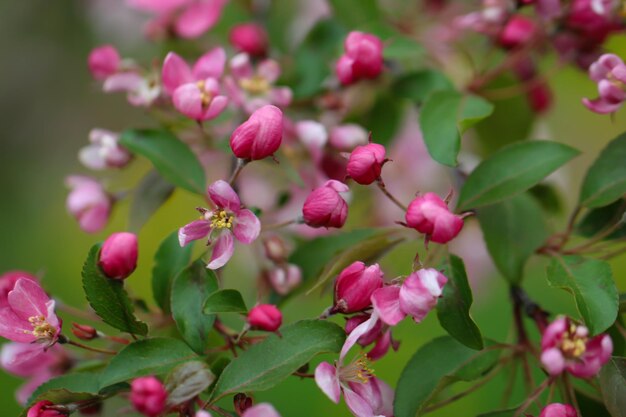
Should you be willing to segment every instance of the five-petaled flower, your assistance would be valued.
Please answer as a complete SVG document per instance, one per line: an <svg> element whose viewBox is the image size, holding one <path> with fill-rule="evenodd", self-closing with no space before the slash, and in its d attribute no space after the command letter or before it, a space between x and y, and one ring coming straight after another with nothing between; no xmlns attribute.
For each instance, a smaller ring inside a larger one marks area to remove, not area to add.
<svg viewBox="0 0 626 417"><path fill-rule="evenodd" d="M619 109L626 98L626 65L621 58L613 54L604 54L595 62L589 67L589 75L591 79L597 83L599 97L593 100L586 98L583 99L583 104L589 109L594 112L602 114L612 113Z"/></svg>

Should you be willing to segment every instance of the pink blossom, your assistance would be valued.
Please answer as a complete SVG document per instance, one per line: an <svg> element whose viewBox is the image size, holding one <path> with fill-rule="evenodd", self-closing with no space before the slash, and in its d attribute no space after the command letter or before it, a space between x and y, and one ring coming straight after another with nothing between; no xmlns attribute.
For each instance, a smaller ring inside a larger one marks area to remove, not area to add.
<svg viewBox="0 0 626 417"><path fill-rule="evenodd" d="M207 268L216 270L226 264L233 254L234 248L233 234L238 241L249 245L258 237L261 227L260 221L250 210L242 208L240 200L237 194L228 183L222 180L218 180L208 187L208 197L216 207L214 210L198 209L202 215L201 219L190 223L181 228L178 235L181 247L192 241L209 237L209 244L215 239L215 244L211 258Z"/></svg>
<svg viewBox="0 0 626 417"><path fill-rule="evenodd" d="M333 312L350 313L361 311L371 306L370 299L374 291L383 286L383 273L377 263L367 267L363 262L357 261L343 269L335 281Z"/></svg>
<svg viewBox="0 0 626 417"><path fill-rule="evenodd" d="M102 230L106 225L110 216L112 205L112 198L107 193L99 182L89 177L81 176L71 176L66 178L66 185L71 189L66 202L67 211L78 220L81 229L88 233L96 233Z"/></svg>
<svg viewBox="0 0 626 417"><path fill-rule="evenodd" d="M280 415L272 405L267 403L261 403L247 409L242 415L242 417L281 417Z"/></svg>
<svg viewBox="0 0 626 417"><path fill-rule="evenodd" d="M342 392L347 405L352 414L357 417L393 417L393 400L394 394L393 389L380 379L374 377L365 357L361 357L352 363L344 364L345 358L348 352L361 337L371 331L378 322L378 317L374 313L370 319L357 326L348 336L340 353L339 359L334 366L327 362L320 363L315 370L315 380L319 388L335 403L339 403Z"/></svg>
<svg viewBox="0 0 626 417"><path fill-rule="evenodd" d="M0 276L0 310L8 305L8 296L9 292L13 290L17 281L20 279L25 279L33 281L38 283L38 278L28 272L16 270L14 271L9 271L5 273Z"/></svg>
<svg viewBox="0 0 626 417"><path fill-rule="evenodd" d="M500 34L499 37L499 44L506 48L518 48L527 44L535 35L537 28L534 22L526 16L518 14L511 17Z"/></svg>
<svg viewBox="0 0 626 417"><path fill-rule="evenodd" d="M105 275L113 279L123 280L133 273L137 266L138 248L137 236L135 234L126 232L112 233L105 241L101 249L98 263Z"/></svg>
<svg viewBox="0 0 626 417"><path fill-rule="evenodd" d="M149 107L158 99L161 93L161 86L155 73L141 73L136 70L123 71L118 72L106 78L102 87L104 92L126 92L128 101L131 105L139 107Z"/></svg>
<svg viewBox="0 0 626 417"><path fill-rule="evenodd" d="M426 235L428 240L438 243L444 244L455 238L461 230L463 226L463 218L451 213L446 203L435 193L429 192L422 196L416 197L409 205L405 217L406 225Z"/></svg>
<svg viewBox="0 0 626 417"><path fill-rule="evenodd" d="M225 51L221 48L215 48L198 59L192 69L177 53L171 52L165 58L162 70L162 80L165 91L172 96L173 104L178 111L188 117L198 121L210 120L218 116L227 106L228 98L220 93L220 85L218 80L223 73L226 57Z"/></svg>
<svg viewBox="0 0 626 417"><path fill-rule="evenodd" d="M348 212L348 206L346 202L340 194L349 191L348 186L336 180L328 180L320 187L311 192L305 201L303 207L303 215L304 221L308 226L315 227L330 227L341 228L344 224L347 218Z"/></svg>
<svg viewBox="0 0 626 417"><path fill-rule="evenodd" d="M390 347L397 351L399 347L399 342L394 340L391 333L391 327L379 320L377 322L371 330L364 334L358 339L357 343L362 346L365 347L371 344L375 344L367 354L368 359L375 361L380 359L386 355ZM371 314L359 314L349 318L346 322L345 329L347 334L349 334L362 323L370 319Z"/></svg>
<svg viewBox="0 0 626 417"><path fill-rule="evenodd" d="M26 343L35 343L43 344L45 349L51 346L58 340L61 328L61 323L54 312L55 304L36 281L26 278L18 278L7 297L7 305L0 307L0 336L4 337L15 342Z"/></svg>
<svg viewBox="0 0 626 417"><path fill-rule="evenodd" d="M275 153L280 146L283 134L283 114L280 109L272 105L266 105L253 112L248 120L239 126L232 134L230 140L230 146L234 154L239 158L249 160L256 160L263 159Z"/></svg>
<svg viewBox="0 0 626 417"><path fill-rule="evenodd" d="M569 318L561 316L552 322L543 333L541 345L542 349L541 362L550 375L558 375L566 371L579 378L589 378L595 376L603 365L610 359L613 348L612 340L608 334L602 334L591 338L586 327L572 322Z"/></svg>
<svg viewBox="0 0 626 417"><path fill-rule="evenodd" d="M349 33L344 43L344 55L341 56L336 65L336 74L342 84L347 85L351 84L362 79L374 79L383 71L383 45L381 39L372 34L356 31Z"/></svg>
<svg viewBox="0 0 626 417"><path fill-rule="evenodd" d="M89 134L90 145L80 150L79 159L87 168L94 170L102 170L110 168L124 168L132 159L132 154L125 148L119 144L119 134L103 129L92 129Z"/></svg>
<svg viewBox="0 0 626 417"><path fill-rule="evenodd" d="M121 60L119 53L112 45L103 45L92 50L88 57L88 67L94 79L99 80L103 80L117 72L119 68Z"/></svg>
<svg viewBox="0 0 626 417"><path fill-rule="evenodd" d="M261 304L254 307L248 312L247 321L252 329L262 330L270 332L274 332L278 330L282 323L282 314L276 306L269 304Z"/></svg>
<svg viewBox="0 0 626 417"><path fill-rule="evenodd" d="M276 87L274 85L280 76L281 70L278 62L271 59L265 59L258 63L255 68L252 64L250 56L245 53L240 53L232 58L229 63L231 75L225 78L225 86L228 91L228 95L236 107L240 108L250 115L260 108L269 104L282 108L287 107L291 102L293 93L289 87Z"/></svg>
<svg viewBox="0 0 626 417"><path fill-rule="evenodd" d="M69 410L65 410L61 407L56 407L55 404L50 401L44 400L36 403L28 409L27 417L65 417L70 415Z"/></svg>
<svg viewBox="0 0 626 417"><path fill-rule="evenodd" d="M329 142L333 147L341 151L352 151L357 145L366 145L368 142L368 133L364 128L356 124L344 124L333 127L330 131Z"/></svg>
<svg viewBox="0 0 626 417"><path fill-rule="evenodd" d="M256 23L245 23L234 26L231 30L229 37L230 43L237 49L252 56L262 56L266 55L268 47L268 37L264 28Z"/></svg>
<svg viewBox="0 0 626 417"><path fill-rule="evenodd" d="M458 29L466 29L494 37L500 32L509 16L509 4L508 0L483 0L480 10L456 18L453 23L454 27Z"/></svg>
<svg viewBox="0 0 626 417"><path fill-rule="evenodd" d="M599 95L597 99L591 100L584 98L583 103L586 107L595 112L601 114L612 113L619 109L626 98L626 66L621 58L613 54L604 54L595 62L589 67L589 75L591 79L597 83Z"/></svg>
<svg viewBox="0 0 626 417"><path fill-rule="evenodd" d="M363 146L359 146L354 149L351 154L347 166L347 174L358 183L364 185L368 185L380 178L382 167L386 161L385 154L385 149L383 145L373 143Z"/></svg>
<svg viewBox="0 0 626 417"><path fill-rule="evenodd" d="M131 389L130 400L134 408L139 412L148 417L156 417L165 411L167 398L168 394L163 385L155 376L148 376L134 379L131 384Z"/></svg>
<svg viewBox="0 0 626 417"><path fill-rule="evenodd" d="M553 403L546 406L540 413L539 417L578 417L575 409L570 405L557 403Z"/></svg>
<svg viewBox="0 0 626 417"><path fill-rule="evenodd" d="M421 322L430 311L436 306L438 299L442 294L444 286L448 279L438 271L431 268L427 268L415 272L408 276L402 285L392 285L386 286L375 291L371 298L374 308L383 322L391 326L395 326L408 315L412 316L416 323Z"/></svg>
<svg viewBox="0 0 626 417"><path fill-rule="evenodd" d="M297 265L291 264L285 264L276 266L267 272L267 279L276 293L283 295L289 294L294 289L300 285L302 281L302 274L301 270Z"/></svg>

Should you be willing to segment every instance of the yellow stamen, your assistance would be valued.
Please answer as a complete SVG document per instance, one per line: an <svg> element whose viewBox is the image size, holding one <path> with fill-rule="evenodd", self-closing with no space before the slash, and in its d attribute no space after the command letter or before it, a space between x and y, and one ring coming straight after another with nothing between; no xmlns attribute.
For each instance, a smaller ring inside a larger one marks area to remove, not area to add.
<svg viewBox="0 0 626 417"><path fill-rule="evenodd" d="M55 331L54 327L47 322L44 316L33 316L28 319L34 329L31 331L24 331L24 333L33 335L38 339L51 339L55 336Z"/></svg>
<svg viewBox="0 0 626 417"><path fill-rule="evenodd" d="M362 383L368 383L369 379L375 375L374 370L371 368L369 360L365 354L361 354L356 360L340 369L340 379L344 381L348 381Z"/></svg>
<svg viewBox="0 0 626 417"><path fill-rule="evenodd" d="M200 80L195 83L200 91L201 95L201 99L202 107L206 108L210 104L213 97L211 93L206 91L205 88L206 84L204 80Z"/></svg>
<svg viewBox="0 0 626 417"><path fill-rule="evenodd" d="M211 228L216 229L222 229L224 228L231 229L233 226L234 215L229 214L224 210L220 210L215 212L211 216Z"/></svg>
<svg viewBox="0 0 626 417"><path fill-rule="evenodd" d="M564 355L570 358L578 358L583 355L586 351L586 344L588 340L587 333L586 331L579 331L579 327L572 323L570 327L564 336L560 344L560 348Z"/></svg>
<svg viewBox="0 0 626 417"><path fill-rule="evenodd" d="M259 95L268 92L270 88L270 84L268 80L261 76L257 75L250 78L241 79L239 82L239 86L251 94L255 95Z"/></svg>

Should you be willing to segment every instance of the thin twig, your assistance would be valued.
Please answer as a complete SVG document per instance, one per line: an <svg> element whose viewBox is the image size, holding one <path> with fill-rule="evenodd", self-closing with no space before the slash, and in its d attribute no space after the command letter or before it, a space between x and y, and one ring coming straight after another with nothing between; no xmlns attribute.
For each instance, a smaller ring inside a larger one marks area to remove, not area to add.
<svg viewBox="0 0 626 417"><path fill-rule="evenodd" d="M384 195L398 207L403 211L407 211L407 206L406 206L402 203L388 191L383 181L379 178L377 181L378 188L382 191Z"/></svg>
<svg viewBox="0 0 626 417"><path fill-rule="evenodd" d="M513 417L520 417L525 410L531 405L552 382L552 378L549 378L543 381L536 389L526 400L516 411Z"/></svg>
<svg viewBox="0 0 626 417"><path fill-rule="evenodd" d="M101 349L85 345L75 341L71 340L68 339L66 343L86 350L94 352L112 355L115 355L119 352L109 350Z"/></svg>

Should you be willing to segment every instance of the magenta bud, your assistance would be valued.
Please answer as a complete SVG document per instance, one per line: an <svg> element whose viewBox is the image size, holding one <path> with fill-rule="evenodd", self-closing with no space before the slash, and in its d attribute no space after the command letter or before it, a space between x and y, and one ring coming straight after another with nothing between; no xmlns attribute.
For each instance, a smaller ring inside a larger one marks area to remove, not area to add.
<svg viewBox="0 0 626 417"><path fill-rule="evenodd" d="M72 327L71 331L76 337L82 340L92 340L98 337L97 330L91 326L78 324L79 323L72 323Z"/></svg>
<svg viewBox="0 0 626 417"><path fill-rule="evenodd" d="M251 309L248 313L247 320L248 323L252 329L268 331L273 332L279 329L282 323L282 314L276 306L269 304L260 304Z"/></svg>
<svg viewBox="0 0 626 417"><path fill-rule="evenodd" d="M148 417L157 417L165 411L167 398L168 394L163 384L155 376L139 377L131 382L131 389L130 400L134 408L139 412Z"/></svg>
<svg viewBox="0 0 626 417"><path fill-rule="evenodd" d="M116 73L119 67L121 60L119 53L112 45L103 45L92 50L88 57L88 67L94 79L98 80L102 80Z"/></svg>
<svg viewBox="0 0 626 417"><path fill-rule="evenodd" d="M451 213L447 205L439 196L434 193L426 193L425 195L416 197L409 205L405 217L406 225L426 235L434 242L444 244L455 238L459 233L463 226L463 219L459 216Z"/></svg>
<svg viewBox="0 0 626 417"><path fill-rule="evenodd" d="M499 43L506 48L517 48L525 45L532 39L537 29L534 22L528 18L522 15L515 15L509 20L499 36Z"/></svg>
<svg viewBox="0 0 626 417"><path fill-rule="evenodd" d="M252 407L253 403L252 398L248 396L243 393L239 393L234 396L233 400L235 411L240 417L246 410Z"/></svg>
<svg viewBox="0 0 626 417"><path fill-rule="evenodd" d="M230 145L233 152L238 158L250 160L256 160L263 159L275 153L280 146L283 134L283 113L278 107L271 105L266 105L252 113L248 120L239 126L232 134L230 140Z"/></svg>
<svg viewBox="0 0 626 417"><path fill-rule="evenodd" d="M306 224L312 227L330 227L341 228L344 224L347 218L348 212L348 206L346 202L339 193L349 191L348 186L336 180L329 180L322 186L310 193L303 206L303 217Z"/></svg>
<svg viewBox="0 0 626 417"><path fill-rule="evenodd" d="M56 405L50 401L44 400L36 403L28 410L27 417L65 417L70 415L69 410L64 409L64 407Z"/></svg>
<svg viewBox="0 0 626 417"><path fill-rule="evenodd" d="M571 405L558 403L553 403L546 406L540 413L539 417L578 417L575 409Z"/></svg>
<svg viewBox="0 0 626 417"><path fill-rule="evenodd" d="M378 264L376 264L366 267L363 262L357 261L345 268L338 277L335 282L334 299L334 304L333 309L335 312L350 313L361 311L371 306L371 297L374 291L383 286L383 274Z"/></svg>
<svg viewBox="0 0 626 417"><path fill-rule="evenodd" d="M385 162L385 147L379 144L371 143L366 145L357 147L351 152L347 167L347 174L358 183L364 185L368 185L380 178L382 167Z"/></svg>
<svg viewBox="0 0 626 417"><path fill-rule="evenodd" d="M338 61L336 65L336 74L342 84L346 85L351 84L361 79L371 79L375 78L382 72L383 66L383 45L381 40L377 36L367 33L355 31L349 33L344 43L345 52Z"/></svg>
<svg viewBox="0 0 626 417"><path fill-rule="evenodd" d="M252 23L246 23L234 26L231 30L229 37L229 41L235 48L252 56L262 56L266 55L268 47L268 37L264 28L258 24Z"/></svg>
<svg viewBox="0 0 626 417"><path fill-rule="evenodd" d="M103 245L100 253L99 264L106 276L113 279L124 279L133 273L137 266L138 248L137 238L135 234L126 232L121 232L110 235L106 240Z"/></svg>

